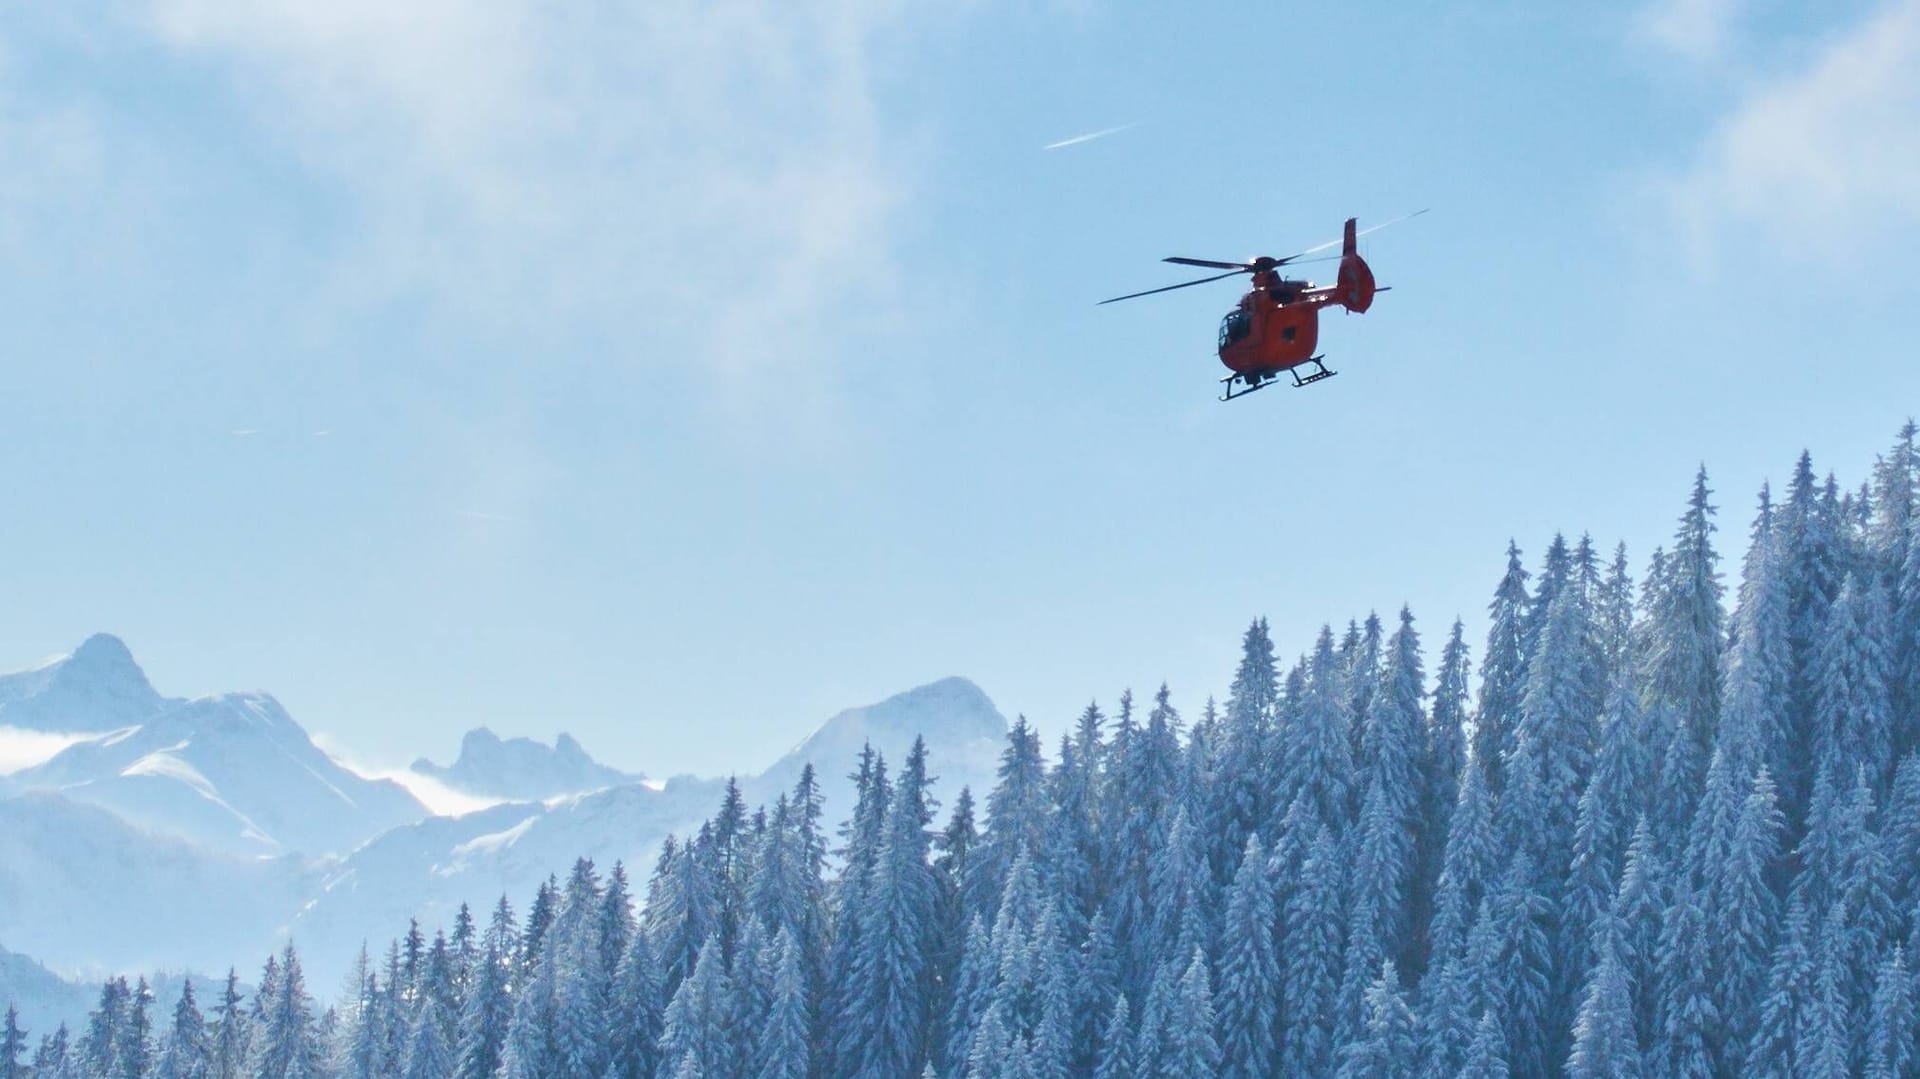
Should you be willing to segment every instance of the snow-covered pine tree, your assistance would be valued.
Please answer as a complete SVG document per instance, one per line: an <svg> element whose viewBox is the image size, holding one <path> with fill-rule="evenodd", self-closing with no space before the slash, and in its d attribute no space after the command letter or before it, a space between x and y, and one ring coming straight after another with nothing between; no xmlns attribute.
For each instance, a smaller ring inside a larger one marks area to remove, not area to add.
<svg viewBox="0 0 1920 1079"><path fill-rule="evenodd" d="M1723 1031L1721 1063L1732 1073L1740 1074L1758 1022L1771 945L1777 932L1778 900L1768 883L1779 860L1783 824L1771 775L1763 767L1755 777L1738 818L1726 858L1707 874L1707 938L1713 953L1708 984Z"/></svg>
<svg viewBox="0 0 1920 1079"><path fill-rule="evenodd" d="M1845 966L1845 923L1843 910L1837 906L1830 910L1822 928L1810 999L1804 1026L1795 1032L1801 1074L1812 1079L1846 1079L1850 1074L1852 1021L1847 992L1848 975Z"/></svg>
<svg viewBox="0 0 1920 1079"><path fill-rule="evenodd" d="M79 1060L86 1071L95 1076L110 1076L118 1066L121 1056L121 1043L124 1037L130 989L123 978L109 978L104 983L95 1009L89 1013L87 1027L78 1046Z"/></svg>
<svg viewBox="0 0 1920 1079"><path fill-rule="evenodd" d="M1184 804L1177 804L1164 841L1149 857L1149 945L1145 952L1146 961L1157 966L1168 961L1179 962L1196 946L1205 946L1210 938L1208 902L1212 875L1207 863L1204 844Z"/></svg>
<svg viewBox="0 0 1920 1079"><path fill-rule="evenodd" d="M1562 881L1571 857L1572 837L1580 795L1591 769L1598 731L1598 705L1591 684L1590 654L1593 638L1590 614L1576 589L1558 589L1539 626L1536 648L1531 657L1512 749L1505 763L1512 784L1526 786L1527 798L1502 800L1500 809L1508 816L1500 830L1511 845L1527 851L1543 882ZM1517 1046L1508 1061L1518 1069L1524 1064Z"/></svg>
<svg viewBox="0 0 1920 1079"><path fill-rule="evenodd" d="M1121 994L1119 983L1119 958L1106 907L1094 912L1080 949L1075 1011L1077 1018L1076 1050L1072 1073L1077 1076L1090 1076L1095 1066L1104 1024L1111 1015L1113 1002Z"/></svg>
<svg viewBox="0 0 1920 1079"><path fill-rule="evenodd" d="M1016 856L1023 850L1037 854L1046 849L1047 825L1050 809L1044 752L1038 735L1022 715L1009 730L997 772L997 781L987 800L988 831L981 838L968 870L979 879L968 888L989 901L983 912L988 919L993 918L992 898L997 896Z"/></svg>
<svg viewBox="0 0 1920 1079"><path fill-rule="evenodd" d="M1486 766L1491 789L1497 794L1505 785L1504 761L1511 751L1513 735L1519 722L1522 698L1526 682L1529 653L1526 642L1526 615L1531 603L1526 582L1529 575L1522 565L1518 546L1509 541L1507 568L1489 607L1489 637L1481 668L1480 704L1475 717L1473 755Z"/></svg>
<svg viewBox="0 0 1920 1079"><path fill-rule="evenodd" d="M190 979L183 979L181 995L175 1006L170 1027L153 1072L155 1079L206 1079L210 1071L211 1057L206 1023L198 1007Z"/></svg>
<svg viewBox="0 0 1920 1079"><path fill-rule="evenodd" d="M1508 1079L1509 1075L1504 1038L1497 1015L1490 1010L1479 1019L1465 1062L1458 1074L1458 1079Z"/></svg>
<svg viewBox="0 0 1920 1079"><path fill-rule="evenodd" d="M211 1043L210 1079L239 1079L245 1072L249 1048L249 1029L236 971L230 967L219 999L214 1009Z"/></svg>
<svg viewBox="0 0 1920 1079"><path fill-rule="evenodd" d="M1356 886L1369 891L1376 909L1376 931L1384 954L1403 966L1410 965L1411 912L1426 909L1426 896L1417 894L1417 838L1422 817L1422 785L1428 773L1426 723L1421 704L1425 690L1419 638L1410 609L1402 607L1398 627L1388 641L1378 689L1371 697L1361 728L1362 757L1367 761L1361 823L1363 833L1359 858L1365 870L1355 879ZM1366 820L1368 801L1379 798L1374 821ZM1368 980L1376 964L1369 964Z"/></svg>
<svg viewBox="0 0 1920 1079"><path fill-rule="evenodd" d="M958 1076L965 1072L978 1028L992 1002L994 983L995 958L989 933L979 914L973 913L969 922L946 1025L942 1074Z"/></svg>
<svg viewBox="0 0 1920 1079"><path fill-rule="evenodd" d="M1461 621L1456 618L1441 654L1425 732L1424 773L1421 778L1421 817L1417 831L1417 873L1413 907L1410 913L1411 927L1419 939L1414 942L1415 963L1406 972L1415 978L1426 968L1425 936L1437 902L1436 895L1452 824L1452 814L1468 765L1468 752L1470 659Z"/></svg>
<svg viewBox="0 0 1920 1079"><path fill-rule="evenodd" d="M27 1062L23 1059L27 1046L27 1032L20 1024L17 1008L10 1002L6 1010L4 1025L0 1027L0 1079L25 1079Z"/></svg>
<svg viewBox="0 0 1920 1079"><path fill-rule="evenodd" d="M1330 628L1323 626L1309 665L1303 698L1293 713L1284 749L1288 758L1281 792L1290 800L1304 795L1319 820L1328 828L1344 831L1352 819L1355 784L1355 769L1346 716L1342 703L1344 678L1335 654Z"/></svg>
<svg viewBox="0 0 1920 1079"><path fill-rule="evenodd" d="M847 1019L858 991L854 967L861 950L860 933L868 889L884 838L885 813L893 795L884 758L869 745L864 746L857 769L851 776L855 784L856 803L852 817L842 826L841 873L833 887L829 949L825 962L825 996L821 1010L823 1051L836 1068L844 1069L846 1062L838 1055L847 1043Z"/></svg>
<svg viewBox="0 0 1920 1079"><path fill-rule="evenodd" d="M449 1044L445 1031L448 1020L441 1014L444 1006L427 998L416 1008L410 1035L407 1057L402 1075L403 1079L442 1079L453 1074L456 1062L453 1049ZM570 1074L588 1074L576 1071Z"/></svg>
<svg viewBox="0 0 1920 1079"><path fill-rule="evenodd" d="M38 1079L73 1079L75 1071L70 1052L70 1036L65 1023L60 1023L52 1034L43 1036L35 1050L31 1065L31 1074Z"/></svg>
<svg viewBox="0 0 1920 1079"><path fill-rule="evenodd" d="M1659 1019L1652 1042L1650 1070L1653 1074L1691 1079L1710 1079L1714 1074L1714 1049L1718 1042L1720 1023L1707 982L1710 951L1706 933L1707 920L1698 891L1684 878L1677 882L1660 939L1660 956L1655 968L1659 993Z"/></svg>
<svg viewBox="0 0 1920 1079"><path fill-rule="evenodd" d="M1594 939L1591 952L1598 958L1589 973L1573 1028L1572 1049L1565 1071L1568 1079L1636 1079L1643 1074L1643 1051L1635 1025L1631 983L1623 955L1624 942L1622 928L1611 910L1601 912L1592 928Z"/></svg>
<svg viewBox="0 0 1920 1079"><path fill-rule="evenodd" d="M1719 664L1725 640L1717 555L1712 543L1714 509L1704 466L1697 472L1686 512L1681 517L1663 579L1653 591L1643 641L1644 687L1650 706L1665 705L1703 754L1712 741L1719 710Z"/></svg>
<svg viewBox="0 0 1920 1079"><path fill-rule="evenodd" d="M1062 901L1062 911L1072 936L1083 935L1100 896L1097 860L1099 856L1098 822L1095 816L1098 778L1089 762L1083 759L1075 737L1061 736L1058 761L1049 778L1052 812L1048 815L1043 859L1052 888Z"/></svg>
<svg viewBox="0 0 1920 1079"><path fill-rule="evenodd" d="M1266 870L1267 857L1257 835L1249 835L1239 866L1227 894L1221 933L1217 1003L1223 1079L1259 1079L1272 1074L1277 1062L1274 1024L1279 1012L1280 972L1273 933L1276 917L1272 884Z"/></svg>
<svg viewBox="0 0 1920 1079"><path fill-rule="evenodd" d="M150 1070L153 1052L153 1042L150 1009L154 998L149 985L144 977L139 977L132 991L127 998L125 1016L120 1039L117 1047L118 1053L114 1074L132 1079L145 1079Z"/></svg>
<svg viewBox="0 0 1920 1079"><path fill-rule="evenodd" d="M1916 1065L1915 1030L1917 1019L1913 978L1906 964L1904 949L1896 943L1876 971L1874 991L1870 1002L1866 1036L1865 1079L1891 1079L1912 1074Z"/></svg>
<svg viewBox="0 0 1920 1079"><path fill-rule="evenodd" d="M255 1047L253 1074L256 1079L315 1079L322 1074L320 1047L314 1031L312 1002L306 991L299 961L293 946L290 942L281 954L272 993L265 1003L258 1043Z"/></svg>
<svg viewBox="0 0 1920 1079"><path fill-rule="evenodd" d="M846 1074L862 1079L880 1079L917 1073L926 1062L931 1011L926 974L936 895L931 867L924 743L916 739L886 815L882 843L874 862L859 914L859 944L852 958L849 1004L839 1017L839 1058L846 1063Z"/></svg>
<svg viewBox="0 0 1920 1079"><path fill-rule="evenodd" d="M1456 796L1435 893L1434 913L1428 934L1430 949L1428 970L1463 950L1471 920L1499 863L1501 849L1493 828L1493 806L1484 763L1476 758L1468 762Z"/></svg>
<svg viewBox="0 0 1920 1079"><path fill-rule="evenodd" d="M1435 956L1421 984L1420 1007L1417 1022L1420 1055L1417 1075L1424 1079L1451 1079L1459 1072L1474 1034L1474 1021L1471 1014L1474 992L1468 981L1465 947Z"/></svg>
<svg viewBox="0 0 1920 1079"><path fill-rule="evenodd" d="M516 933L512 911L506 897L500 899L493 912L488 929L484 932L459 1022L454 1075L458 1079L491 1079L500 1069L507 1032L514 1012L510 991L514 963L513 950Z"/></svg>
<svg viewBox="0 0 1920 1079"><path fill-rule="evenodd" d="M1892 779L1894 760L1886 642L1891 638L1884 591L1875 579L1864 582L1849 572L1830 610L1816 651L1814 699L1815 766L1850 780L1855 768L1865 768L1877 791L1884 792Z"/></svg>
<svg viewBox="0 0 1920 1079"><path fill-rule="evenodd" d="M1123 993L1116 998L1112 1011L1105 1024L1098 1048L1097 1064L1092 1074L1093 1079L1142 1079L1135 1067L1128 1000Z"/></svg>
<svg viewBox="0 0 1920 1079"><path fill-rule="evenodd" d="M1321 827L1311 842L1298 887L1287 903L1282 958L1282 1075L1324 1075L1334 1066L1333 1019L1341 975L1342 883L1345 871L1344 850L1331 829Z"/></svg>
<svg viewBox="0 0 1920 1079"><path fill-rule="evenodd" d="M1631 815L1640 803L1640 778L1644 774L1638 739L1639 711L1628 681L1616 682L1601 721L1601 740L1592 774L1578 804L1565 896L1559 915L1561 948L1555 958L1556 996L1565 1007L1578 1007L1580 986L1594 967L1595 926L1611 911L1629 838Z"/></svg>
<svg viewBox="0 0 1920 1079"><path fill-rule="evenodd" d="M658 972L654 964L654 949L642 930L636 929L616 970L612 984L608 1031L608 1079L650 1079L659 1065L658 1042L661 1030L664 1006ZM459 1079L469 1079L463 1072Z"/></svg>
<svg viewBox="0 0 1920 1079"><path fill-rule="evenodd" d="M750 1079L806 1079L812 1068L811 1040L812 1020L800 947L787 928L782 928L772 944L773 970L771 1006L765 1022L756 1032Z"/></svg>
<svg viewBox="0 0 1920 1079"><path fill-rule="evenodd" d="M1802 1073L1802 1053L1811 1050L1799 1043L1800 1034L1808 1028L1814 1005L1815 958L1810 915L1803 897L1795 896L1790 902L1779 941L1774 950L1768 972L1765 993L1759 1009L1759 1019L1746 1058L1748 1073L1762 1079L1789 1079Z"/></svg>
<svg viewBox="0 0 1920 1079"><path fill-rule="evenodd" d="M1831 604L1837 597L1842 577L1837 548L1836 508L1829 504L1813 474L1810 455L1802 452L1790 481L1787 500L1777 513L1775 523L1788 597L1789 640L1794 674L1788 720L1788 743L1801 748L1806 763L1792 771L1800 782L1788 800L1791 808L1808 807L1812 782L1811 748L1816 745L1815 692L1819 648ZM1790 812L1789 819L1798 820L1802 814Z"/></svg>
<svg viewBox="0 0 1920 1079"><path fill-rule="evenodd" d="M1186 965L1172 999L1168 1019L1162 1032L1161 1067L1153 1073L1158 1079L1215 1079L1220 1074L1221 1056L1214 1032L1215 1015L1213 1010L1207 958L1203 950L1196 948Z"/></svg>
<svg viewBox="0 0 1920 1079"><path fill-rule="evenodd" d="M715 1077L738 1075L740 1070L734 1053L735 1043L731 989L724 956L716 931L701 949L693 971L676 989L665 1012L659 1047L661 1060L675 1062L682 1070L690 1060L701 1075Z"/></svg>
<svg viewBox="0 0 1920 1079"><path fill-rule="evenodd" d="M1277 810L1271 803L1273 774L1268 770L1274 734L1273 725L1280 698L1280 685L1274 650L1266 618L1252 621L1242 638L1241 658L1229 692L1219 747L1220 779L1206 794L1208 805L1206 828L1216 882L1224 886L1231 878L1248 835L1263 827Z"/></svg>
<svg viewBox="0 0 1920 1079"><path fill-rule="evenodd" d="M1361 1036L1343 1047L1338 1079L1395 1079L1412 1074L1412 1067L1417 1057L1418 1042L1414 1017L1401 990L1398 973L1390 959L1383 962L1381 970L1366 991L1364 1001L1365 1019Z"/></svg>
<svg viewBox="0 0 1920 1079"><path fill-rule="evenodd" d="M1546 1075L1557 1032L1549 1029L1546 1020L1551 1013L1551 957L1548 933L1550 901L1537 890L1538 872L1528 853L1517 852L1495 895L1491 909L1498 952L1494 967L1487 973L1487 984L1501 999L1499 1010L1504 1026L1507 1063L1521 1075Z"/></svg>

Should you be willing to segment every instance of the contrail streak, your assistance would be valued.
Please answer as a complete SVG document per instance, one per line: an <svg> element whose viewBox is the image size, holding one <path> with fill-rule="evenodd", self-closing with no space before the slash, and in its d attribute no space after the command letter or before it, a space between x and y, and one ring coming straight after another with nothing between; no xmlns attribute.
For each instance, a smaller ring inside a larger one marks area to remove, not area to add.
<svg viewBox="0 0 1920 1079"><path fill-rule="evenodd" d="M1136 126L1136 122L1075 136L1043 146L1043 150L1053 150L1072 146L1088 142L1128 130Z"/></svg>

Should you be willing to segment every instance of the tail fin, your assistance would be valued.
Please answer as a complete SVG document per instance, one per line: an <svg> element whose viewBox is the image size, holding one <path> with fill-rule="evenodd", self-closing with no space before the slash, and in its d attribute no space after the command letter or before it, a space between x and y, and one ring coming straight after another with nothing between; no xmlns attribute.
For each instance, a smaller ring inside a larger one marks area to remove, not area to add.
<svg viewBox="0 0 1920 1079"><path fill-rule="evenodd" d="M1357 253L1357 247L1356 218L1347 218L1344 228L1342 253L1349 256Z"/></svg>

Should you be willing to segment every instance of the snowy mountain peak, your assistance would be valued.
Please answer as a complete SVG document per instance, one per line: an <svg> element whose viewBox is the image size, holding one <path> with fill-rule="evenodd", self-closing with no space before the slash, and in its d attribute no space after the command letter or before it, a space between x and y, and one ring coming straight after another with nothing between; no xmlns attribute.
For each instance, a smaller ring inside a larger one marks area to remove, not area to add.
<svg viewBox="0 0 1920 1079"><path fill-rule="evenodd" d="M395 782L366 779L344 768L313 744L305 732L269 694L238 692L177 702L138 725L69 746L44 763L15 774L8 780L15 789L57 791L70 799L106 808L144 829L181 837L229 854L266 855L299 852L314 856L343 853L385 830L426 816L426 810Z"/></svg>
<svg viewBox="0 0 1920 1079"><path fill-rule="evenodd" d="M102 632L89 637L71 653L23 672L0 676L0 727L52 733L100 733L141 723L172 703L155 691L123 640Z"/></svg>
<svg viewBox="0 0 1920 1079"><path fill-rule="evenodd" d="M502 739L487 727L478 727L463 736L459 755L452 765L443 767L423 757L412 764L412 771L437 780L465 794L518 801L539 800L636 782L643 777L596 763L575 738L562 732L552 747L529 738Z"/></svg>
<svg viewBox="0 0 1920 1079"><path fill-rule="evenodd" d="M840 711L773 765L750 785L765 798L792 786L808 763L824 776L837 776L869 746L894 766L905 759L915 738L924 739L932 760L938 763L941 780L934 789L940 798L951 798L962 785L977 785L992 778L1010 726L984 691L966 678L949 677L894 695L875 704ZM837 782L826 789L828 818L838 820L851 807L850 796Z"/></svg>
<svg viewBox="0 0 1920 1079"><path fill-rule="evenodd" d="M823 739L838 741L856 732L879 743L894 743L904 738L909 743L914 736L924 737L928 743L961 742L978 738L992 739L997 746L1009 728L1006 720L981 688L964 677L952 676L903 692L877 703L840 712L828 720L802 747Z"/></svg>

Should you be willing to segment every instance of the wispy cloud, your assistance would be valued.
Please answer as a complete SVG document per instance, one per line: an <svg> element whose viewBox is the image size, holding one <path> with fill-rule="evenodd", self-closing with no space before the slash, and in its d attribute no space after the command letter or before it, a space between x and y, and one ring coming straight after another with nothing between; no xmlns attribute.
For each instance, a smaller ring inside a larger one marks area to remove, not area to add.
<svg viewBox="0 0 1920 1079"><path fill-rule="evenodd" d="M50 733L0 726L0 775L5 775L43 763L70 746L96 736Z"/></svg>
<svg viewBox="0 0 1920 1079"><path fill-rule="evenodd" d="M230 431L229 433L232 437L241 438L250 437L259 433L259 429L255 428L238 428Z"/></svg>
<svg viewBox="0 0 1920 1079"><path fill-rule="evenodd" d="M76 0L75 39L131 32L170 59L210 74L195 85L232 88L229 106L253 117L259 149L294 164L293 174L318 186L332 220L326 241L311 248L324 281L309 305L377 307L399 298L489 341L514 332L550 351L544 361L687 365L737 379L740 392L791 396L835 363L841 319L883 306L893 293L892 228L908 188L910 158L886 139L872 93L878 36L906 17L894 0L834 0L798 5L768 0L653 0L576 9L528 0L421 0L400 5L381 0ZM5 70L0 68L0 138L31 133L33 167L109 177L128 173L125 161L94 161L98 149L85 117L6 116ZM714 316L716 298L734 295L750 279L754 298ZM87 104L117 118L122 102L101 97Z"/></svg>
<svg viewBox="0 0 1920 1079"><path fill-rule="evenodd" d="M1129 130L1137 126L1136 122L1073 136L1044 146L1042 150L1055 150L1082 144L1100 139Z"/></svg>
<svg viewBox="0 0 1920 1079"><path fill-rule="evenodd" d="M504 800L473 795L409 768L381 766L354 760L334 736L317 732L310 736L316 746L342 766L366 779L393 781L404 788L431 813L437 816L460 816L502 804Z"/></svg>
<svg viewBox="0 0 1920 1079"><path fill-rule="evenodd" d="M1688 166L1666 186L1676 220L1697 254L1707 254L1734 236L1752 236L1768 242L1779 256L1809 255L1836 258L1872 241L1877 232L1920 226L1920 50L1920 0L1895 0L1828 42L1805 66L1757 86L1715 125Z"/></svg>
<svg viewBox="0 0 1920 1079"><path fill-rule="evenodd" d="M1709 60L1718 56L1726 46L1734 26L1744 9L1746 0L1655 0L1640 11L1638 28L1644 37L1663 48L1693 60Z"/></svg>

